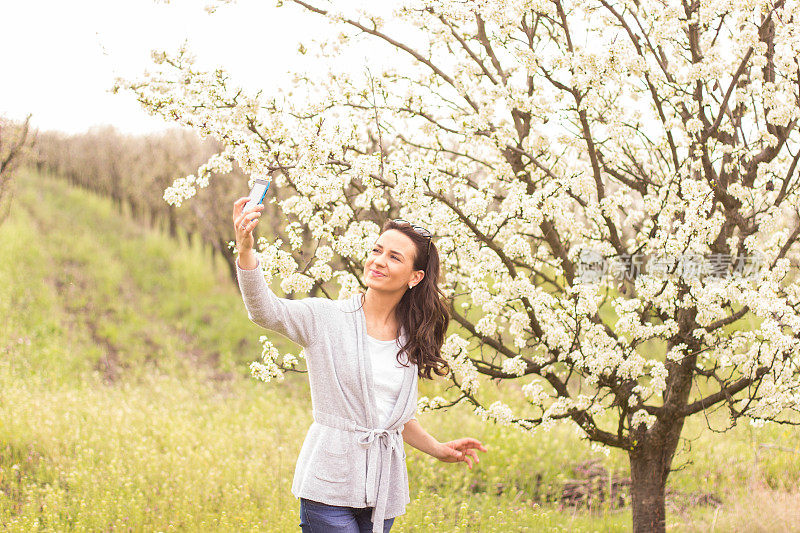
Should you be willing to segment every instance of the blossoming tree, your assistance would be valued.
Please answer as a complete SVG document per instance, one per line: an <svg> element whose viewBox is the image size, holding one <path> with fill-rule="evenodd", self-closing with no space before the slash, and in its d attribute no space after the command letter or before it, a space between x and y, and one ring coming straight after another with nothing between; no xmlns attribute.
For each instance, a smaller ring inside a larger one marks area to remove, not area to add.
<svg viewBox="0 0 800 533"><path fill-rule="evenodd" d="M798 234L798 108L800 36L798 0L697 1L603 0L426 1L405 3L389 21L363 10L337 11L332 5L295 0L295 7L342 27L338 38L315 46L320 57L335 57L346 46L383 46L387 60L365 76L335 71L298 73L291 89L267 96L234 86L223 70L200 71L185 46L174 53L153 52L158 71L137 81L117 80L116 89L132 90L147 109L224 141L226 148L193 176L179 179L164 194L168 202L179 203L207 184L209 172L226 169L234 160L253 177L270 175L277 186L270 190L287 221L274 242L258 242L266 276L280 275L284 291L337 287L342 298L359 288L361 267L385 217L401 216L433 229L443 263L443 291L453 299L452 315L459 328L442 347L459 394L420 407L429 409L467 401L478 415L530 431L559 422L575 424L591 441L626 451L630 459L634 531L665 530L665 486L685 419L711 408L727 407L731 426L741 419L794 423L793 412L800 405L797 338L800 326L800 285L791 270ZM483 405L478 375L522 381L527 407L516 412L501 402ZM254 363L254 372L270 380L297 363L265 343L264 364ZM300 257L292 252L310 243L312 251Z"/></svg>

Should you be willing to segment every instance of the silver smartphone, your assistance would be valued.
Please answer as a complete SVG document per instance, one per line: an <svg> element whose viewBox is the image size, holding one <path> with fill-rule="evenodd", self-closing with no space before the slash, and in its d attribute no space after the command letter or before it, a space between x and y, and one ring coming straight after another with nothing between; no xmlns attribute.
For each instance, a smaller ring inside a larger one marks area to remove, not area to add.
<svg viewBox="0 0 800 533"><path fill-rule="evenodd" d="M257 177L249 194L249 199L243 209L243 213L252 208L262 203L271 182Z"/></svg>

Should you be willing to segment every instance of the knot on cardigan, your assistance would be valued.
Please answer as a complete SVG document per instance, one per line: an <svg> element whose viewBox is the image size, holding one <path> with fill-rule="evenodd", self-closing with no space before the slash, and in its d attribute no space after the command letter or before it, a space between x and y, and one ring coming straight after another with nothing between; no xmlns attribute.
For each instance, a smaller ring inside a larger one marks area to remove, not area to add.
<svg viewBox="0 0 800 533"><path fill-rule="evenodd" d="M384 437L388 440L389 447L394 449L394 442L388 437L393 433L399 433L399 430L393 430L370 428L358 428L362 432L358 440L359 444L364 448L369 448L377 436L377 438Z"/></svg>

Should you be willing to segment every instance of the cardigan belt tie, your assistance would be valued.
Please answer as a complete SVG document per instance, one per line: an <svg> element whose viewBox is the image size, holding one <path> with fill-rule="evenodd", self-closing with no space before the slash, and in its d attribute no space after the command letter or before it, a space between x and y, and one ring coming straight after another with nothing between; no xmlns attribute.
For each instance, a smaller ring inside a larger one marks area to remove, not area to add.
<svg viewBox="0 0 800 533"><path fill-rule="evenodd" d="M397 450L402 450L403 446L401 426L395 429L375 428L368 428L349 420L335 415L314 410L313 414L315 422L328 426L358 433L358 442L361 447L367 450L367 471L366 490L367 506L373 507L372 517L373 527L373 533L382 533L386 504L388 497L389 478L391 471L392 460Z"/></svg>

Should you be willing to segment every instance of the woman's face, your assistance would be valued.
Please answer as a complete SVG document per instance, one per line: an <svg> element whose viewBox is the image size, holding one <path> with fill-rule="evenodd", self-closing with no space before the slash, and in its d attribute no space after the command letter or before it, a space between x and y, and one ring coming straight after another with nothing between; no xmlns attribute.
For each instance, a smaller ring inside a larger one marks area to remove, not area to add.
<svg viewBox="0 0 800 533"><path fill-rule="evenodd" d="M424 271L412 269L415 250L414 242L407 236L398 230L388 230L378 237L369 254L365 264L364 278L367 287L389 291L397 291L408 290L408 284L417 285L424 276Z"/></svg>

